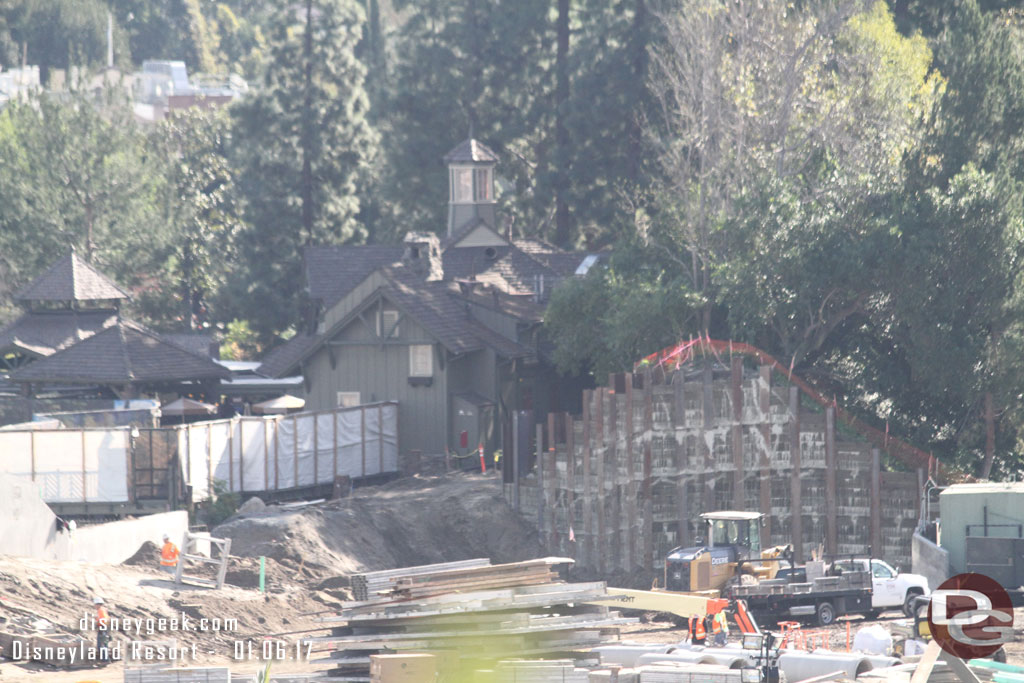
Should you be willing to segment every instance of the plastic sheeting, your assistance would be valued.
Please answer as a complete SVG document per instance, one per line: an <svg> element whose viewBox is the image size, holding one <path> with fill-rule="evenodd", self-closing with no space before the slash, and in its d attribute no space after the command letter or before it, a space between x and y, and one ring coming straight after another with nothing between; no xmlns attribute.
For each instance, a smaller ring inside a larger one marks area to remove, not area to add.
<svg viewBox="0 0 1024 683"><path fill-rule="evenodd" d="M44 501L48 503L123 502L128 500L127 478L130 438L127 428L114 429L34 431L30 432L0 432L0 472L22 480L32 481L38 488Z"/></svg>
<svg viewBox="0 0 1024 683"><path fill-rule="evenodd" d="M215 482L219 480L227 491L254 493L332 483L338 474L356 478L398 471L397 403L380 403L334 410L274 417L238 417L227 420L179 426L179 452L188 456L180 458L184 482L192 487L192 500L197 501L209 498Z"/></svg>

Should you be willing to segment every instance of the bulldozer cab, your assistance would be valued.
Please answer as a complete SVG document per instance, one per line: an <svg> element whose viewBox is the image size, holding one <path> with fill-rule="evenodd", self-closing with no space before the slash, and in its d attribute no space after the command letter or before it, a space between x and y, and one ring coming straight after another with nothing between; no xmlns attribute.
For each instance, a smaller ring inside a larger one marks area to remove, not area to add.
<svg viewBox="0 0 1024 683"><path fill-rule="evenodd" d="M753 512L729 511L703 513L701 517L708 525L708 541L711 548L728 547L734 551L733 561L741 561L760 557L762 547L761 540L762 514Z"/></svg>
<svg viewBox="0 0 1024 683"><path fill-rule="evenodd" d="M701 514L701 518L707 525L706 545L673 549L666 558L664 586L669 590L699 593L721 591L741 573L758 574L767 579L772 569L750 564L748 560L759 560L763 558L761 538L762 513L735 511L719 511Z"/></svg>

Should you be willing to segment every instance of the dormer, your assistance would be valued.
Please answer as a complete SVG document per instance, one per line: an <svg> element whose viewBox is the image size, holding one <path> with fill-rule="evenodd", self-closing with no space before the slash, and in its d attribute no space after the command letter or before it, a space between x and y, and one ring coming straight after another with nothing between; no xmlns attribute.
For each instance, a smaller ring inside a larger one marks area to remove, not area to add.
<svg viewBox="0 0 1024 683"><path fill-rule="evenodd" d="M493 229L496 227L495 207L496 203L494 188L494 167L498 159L494 152L477 140L470 138L463 141L448 153L444 158L449 170L449 210L447 235L450 236L475 219L479 219Z"/></svg>

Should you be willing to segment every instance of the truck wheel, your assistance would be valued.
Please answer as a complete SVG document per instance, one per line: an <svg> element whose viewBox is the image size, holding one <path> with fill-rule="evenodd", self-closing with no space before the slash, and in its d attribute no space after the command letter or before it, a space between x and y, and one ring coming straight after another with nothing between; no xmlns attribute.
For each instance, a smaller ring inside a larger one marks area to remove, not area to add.
<svg viewBox="0 0 1024 683"><path fill-rule="evenodd" d="M918 588L912 588L907 591L903 605L903 612L906 617L910 618L914 618L914 601L916 597L922 595L922 591Z"/></svg>
<svg viewBox="0 0 1024 683"><path fill-rule="evenodd" d="M834 623L836 615L832 603L828 602L821 602L817 608L817 617L819 625L824 626L828 626Z"/></svg>

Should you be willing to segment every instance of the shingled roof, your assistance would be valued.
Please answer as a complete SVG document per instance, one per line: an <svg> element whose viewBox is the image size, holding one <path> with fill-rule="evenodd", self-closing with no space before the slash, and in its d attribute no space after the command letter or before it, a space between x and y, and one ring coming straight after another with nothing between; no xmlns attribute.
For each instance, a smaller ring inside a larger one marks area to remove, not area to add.
<svg viewBox="0 0 1024 683"><path fill-rule="evenodd" d="M110 310L88 311L73 312L66 311L30 311L0 329L0 352L7 349L15 349L41 356L48 356L70 345L87 338L117 322L117 312Z"/></svg>
<svg viewBox="0 0 1024 683"><path fill-rule="evenodd" d="M73 251L52 265L43 273L16 294L14 298L20 301L57 301L61 302L82 301L115 300L128 299L129 295L112 281L80 258Z"/></svg>
<svg viewBox="0 0 1024 683"><path fill-rule="evenodd" d="M339 246L307 247L304 253L308 289L311 297L322 302L326 308L330 307L378 268L394 263L400 259L404 250L403 246L370 245L366 246Z"/></svg>
<svg viewBox="0 0 1024 683"><path fill-rule="evenodd" d="M497 155L489 148L478 140L472 138L468 138L460 143L445 155L444 160L447 163L464 163L468 162L485 163L495 163L499 160Z"/></svg>
<svg viewBox="0 0 1024 683"><path fill-rule="evenodd" d="M72 384L123 384L185 381L230 378L230 372L210 359L194 353L162 338L157 334L135 323L119 320L116 324L86 339L10 373L10 378L16 382L58 382Z"/></svg>

